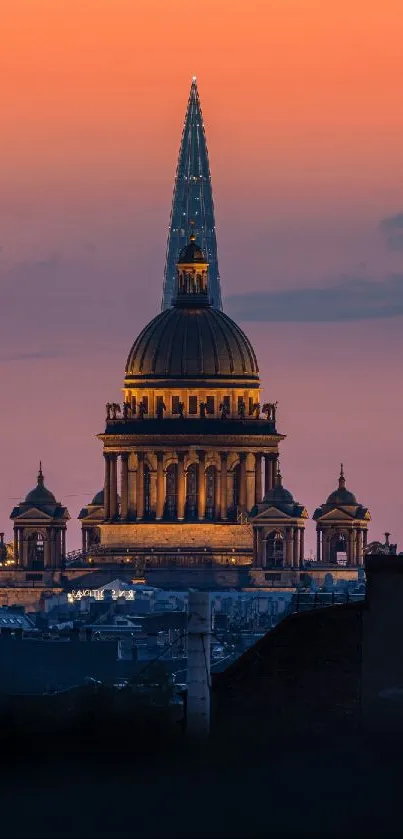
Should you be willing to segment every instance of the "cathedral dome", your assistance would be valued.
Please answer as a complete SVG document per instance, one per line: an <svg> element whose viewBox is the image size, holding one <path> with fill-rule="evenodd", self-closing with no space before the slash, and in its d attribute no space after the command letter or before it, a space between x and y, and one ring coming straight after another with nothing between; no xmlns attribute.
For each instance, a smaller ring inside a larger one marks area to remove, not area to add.
<svg viewBox="0 0 403 839"><path fill-rule="evenodd" d="M331 493L327 498L326 505L341 506L345 505L348 506L354 506L358 503L355 495L346 488L343 468L343 464L341 464L341 468L338 488Z"/></svg>
<svg viewBox="0 0 403 839"><path fill-rule="evenodd" d="M28 493L25 499L25 504L31 504L37 507L57 504L56 499L52 492L45 487L41 464L40 467L37 482L37 486Z"/></svg>
<svg viewBox="0 0 403 839"><path fill-rule="evenodd" d="M126 377L143 378L187 378L204 377L245 378L258 380L259 374L256 356L249 340L237 324L221 311L205 305L190 306L186 305L176 305L161 313L148 324L135 341L130 351L126 366Z"/></svg>
<svg viewBox="0 0 403 839"><path fill-rule="evenodd" d="M357 505L357 500L354 494L345 488L341 488L334 491L328 496L326 503L328 505L340 506L347 505L347 506L352 505L354 506Z"/></svg>

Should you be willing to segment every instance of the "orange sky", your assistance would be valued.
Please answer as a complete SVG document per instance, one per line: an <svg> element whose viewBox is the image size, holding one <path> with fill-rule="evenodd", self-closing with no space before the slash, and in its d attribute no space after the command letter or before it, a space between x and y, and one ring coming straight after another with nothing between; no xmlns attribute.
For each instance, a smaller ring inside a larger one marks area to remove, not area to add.
<svg viewBox="0 0 403 839"><path fill-rule="evenodd" d="M177 126L171 119L173 109L183 110L184 89L193 73L197 73L208 109L211 141L217 140L216 167L227 161L227 167L245 157L252 127L255 163L263 166L272 158L298 179L349 177L374 183L374 163L388 175L400 146L403 112L399 105L403 73L403 18L401 0L339 0L335 2L316 0L207 0L197 4L178 0L70 0L69 4L50 0L14 0L2 9L2 46L0 68L2 111L8 130L2 138L3 153L10 153L8 175L14 178L32 177L32 166L50 177L77 175L77 163L85 172L85 178L98 177L101 163L110 165L109 177L120 172L130 149L133 169L151 150L159 148L160 168L169 178L172 168L171 143L177 144ZM161 152L160 131L165 123L167 153ZM318 145L330 158L324 173ZM229 131L231 135L230 147L219 149Z"/></svg>
<svg viewBox="0 0 403 839"><path fill-rule="evenodd" d="M242 291L330 287L342 274L381 283L389 272L403 273L403 250L388 250L378 233L380 220L403 211L403 0L104 0L10 0L1 11L0 91L1 103L0 278L4 288L0 314L2 398L19 409L18 420L2 416L9 436L2 454L2 470L11 480L0 500L0 529L7 529L11 499L29 490L41 455L51 484L76 514L102 481L101 451L93 435L102 429L104 402L119 396L126 354L139 329L158 310L174 172L191 76L197 74L207 133L215 197L219 258L225 297ZM376 534L401 527L398 501L403 461L400 426L402 336L401 319L342 324L241 323L256 344L268 397L280 400L281 429L289 436L285 448L285 481L311 512L333 486L340 458L362 502L373 508ZM78 525L71 523L71 548L78 542ZM31 421L27 432L24 415L28 399ZM390 486L391 502L382 489L382 480Z"/></svg>

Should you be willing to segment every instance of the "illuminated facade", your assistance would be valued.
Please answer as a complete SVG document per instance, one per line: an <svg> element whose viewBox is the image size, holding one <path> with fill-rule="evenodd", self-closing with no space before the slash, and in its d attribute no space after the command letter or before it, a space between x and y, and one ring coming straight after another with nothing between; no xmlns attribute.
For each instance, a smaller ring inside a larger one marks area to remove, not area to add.
<svg viewBox="0 0 403 839"><path fill-rule="evenodd" d="M194 223L194 231L209 262L209 293L211 304L218 309L222 308L219 270L218 265L213 197L206 139L196 79L193 77L183 131L175 181L173 199L167 245L163 290L162 310L169 309L172 305L176 290L176 265L179 253L188 240L190 225Z"/></svg>
<svg viewBox="0 0 403 839"><path fill-rule="evenodd" d="M325 503L315 510L313 518L316 522L317 542L316 562L334 567L341 563L350 567L359 567L364 565L364 552L367 546L368 524L371 519L369 510L358 503L354 494L347 489L343 468L341 464L338 488L330 494Z"/></svg>
<svg viewBox="0 0 403 839"><path fill-rule="evenodd" d="M104 491L81 514L86 556L93 563L133 562L142 572L178 568L218 568L251 567L253 551L253 535L247 514L274 485L279 443L284 437L276 429L276 405L267 403L261 416L259 370L253 347L241 329L226 314L210 305L208 262L193 232L190 240L180 253L177 265L177 294L172 307L159 314L143 329L130 350L126 365L123 405L108 404L105 433L98 435L103 444L105 471Z"/></svg>
<svg viewBox="0 0 403 839"><path fill-rule="evenodd" d="M11 515L14 525L14 563L16 569L32 571L50 571L61 569L64 563L66 552L66 525L70 517L67 510L45 486L41 463L40 465L36 487L28 493L24 501L14 508Z"/></svg>

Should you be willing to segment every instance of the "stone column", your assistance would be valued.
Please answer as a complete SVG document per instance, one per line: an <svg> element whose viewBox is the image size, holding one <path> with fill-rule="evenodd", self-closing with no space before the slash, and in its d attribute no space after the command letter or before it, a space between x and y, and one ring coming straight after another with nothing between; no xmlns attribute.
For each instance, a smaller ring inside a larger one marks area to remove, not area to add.
<svg viewBox="0 0 403 839"><path fill-rule="evenodd" d="M286 544L286 561L285 563L287 568L292 567L292 528L287 527L285 532Z"/></svg>
<svg viewBox="0 0 403 839"><path fill-rule="evenodd" d="M199 459L198 470L198 491L197 495L198 501L198 520L204 520L206 507L206 480L205 457L205 450L198 450L197 453Z"/></svg>
<svg viewBox="0 0 403 839"><path fill-rule="evenodd" d="M126 521L128 517L128 469L129 453L126 452L121 454L121 520Z"/></svg>
<svg viewBox="0 0 403 839"><path fill-rule="evenodd" d="M304 559L304 528L301 528L300 531L299 555L299 567L301 568L303 567Z"/></svg>
<svg viewBox="0 0 403 839"><path fill-rule="evenodd" d="M240 474L239 497L239 505L242 511L244 511L246 506L246 454L242 451L239 456L240 462Z"/></svg>
<svg viewBox="0 0 403 839"><path fill-rule="evenodd" d="M363 565L363 532L360 528L357 532L357 547L356 562L357 566L362 567Z"/></svg>
<svg viewBox="0 0 403 839"><path fill-rule="evenodd" d="M272 474L272 470L271 455L264 455L265 467L265 493L267 493L273 486Z"/></svg>
<svg viewBox="0 0 403 839"><path fill-rule="evenodd" d="M159 521L163 518L164 512L165 501L164 492L164 476L163 461L164 453L161 451L156 452L157 462L157 490L156 513L156 520Z"/></svg>
<svg viewBox="0 0 403 839"><path fill-rule="evenodd" d="M321 533L320 529L317 529L317 542L316 559L319 563L321 560Z"/></svg>
<svg viewBox="0 0 403 839"><path fill-rule="evenodd" d="M350 530L348 535L347 556L347 564L354 567L356 563L355 562L355 555L354 546L355 548L354 541L355 543L354 535L354 531Z"/></svg>
<svg viewBox="0 0 403 839"><path fill-rule="evenodd" d="M18 528L19 553L19 564L21 567L25 567L27 563L25 554L24 535L24 528Z"/></svg>
<svg viewBox="0 0 403 839"><path fill-rule="evenodd" d="M116 516L118 511L117 496L117 453L112 453L110 459L110 516L113 520Z"/></svg>
<svg viewBox="0 0 403 839"><path fill-rule="evenodd" d="M20 565L19 549L18 540L18 528L14 528L14 558L16 566Z"/></svg>
<svg viewBox="0 0 403 839"><path fill-rule="evenodd" d="M327 532L324 530L322 530L322 537L321 554L321 558L323 563L327 563L329 562L328 553L328 543Z"/></svg>
<svg viewBox="0 0 403 839"><path fill-rule="evenodd" d="M278 459L278 455L274 455L272 459L271 465L272 467L272 486L276 486L277 473Z"/></svg>
<svg viewBox="0 0 403 839"><path fill-rule="evenodd" d="M110 455L104 452L105 469L104 490L104 515L106 521L110 518Z"/></svg>
<svg viewBox="0 0 403 839"><path fill-rule="evenodd" d="M136 516L136 493L137 473L136 469L130 468L131 465L133 465L134 454L132 452L129 457L128 489L128 517L130 520L134 520Z"/></svg>
<svg viewBox="0 0 403 839"><path fill-rule="evenodd" d="M138 459L137 476L137 485L136 489L137 505L137 520L142 520L144 517L144 452L139 451L137 454Z"/></svg>
<svg viewBox="0 0 403 839"><path fill-rule="evenodd" d="M55 566L55 533L54 528L50 528L48 532L49 538L49 566L54 569Z"/></svg>
<svg viewBox="0 0 403 839"><path fill-rule="evenodd" d="M46 535L44 541L44 568L46 569L51 566L51 535L50 530L46 530Z"/></svg>
<svg viewBox="0 0 403 839"><path fill-rule="evenodd" d="M220 519L224 521L227 520L228 511L227 510L227 495L228 473L228 452L220 452L221 471L220 480Z"/></svg>
<svg viewBox="0 0 403 839"><path fill-rule="evenodd" d="M245 478L246 486L246 508L248 513L250 512L255 502L256 488L256 465L253 461L253 469L246 469L246 474ZM250 460L255 461L253 454L249 455L249 453L246 457L246 466Z"/></svg>
<svg viewBox="0 0 403 839"><path fill-rule="evenodd" d="M293 567L298 569L299 565L299 529L296 527L294 527L293 536Z"/></svg>
<svg viewBox="0 0 403 839"><path fill-rule="evenodd" d="M185 502L186 498L185 477L184 462L185 452L178 452L178 460L177 479L178 483L177 492L177 513L178 521L183 521L185 517Z"/></svg>
<svg viewBox="0 0 403 839"><path fill-rule="evenodd" d="M221 493L221 475L219 470L216 467L214 475L215 479L214 496L214 519L219 521L220 515Z"/></svg>
<svg viewBox="0 0 403 839"><path fill-rule="evenodd" d="M261 503L262 499L262 453L256 453L255 456L255 504Z"/></svg>

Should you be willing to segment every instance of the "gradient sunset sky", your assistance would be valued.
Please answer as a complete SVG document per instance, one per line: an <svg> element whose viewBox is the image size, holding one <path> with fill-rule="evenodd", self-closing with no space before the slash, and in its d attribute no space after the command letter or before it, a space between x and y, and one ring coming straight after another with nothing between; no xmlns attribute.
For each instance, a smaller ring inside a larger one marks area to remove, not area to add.
<svg viewBox="0 0 403 839"><path fill-rule="evenodd" d="M285 0L69 0L12 0L2 8L0 70L1 105L0 275L2 292L0 312L1 432L0 528L11 538L10 510L35 484L40 457L47 485L70 510L68 550L80 546L77 514L103 484L102 448L94 435L104 430L105 402L120 400L126 356L140 328L159 311L167 232L178 149L192 74L197 76L210 156L225 310L242 324L257 350L267 400L279 400L278 429L287 435L280 460L285 484L311 514L337 484L340 461L344 461L347 485L372 512L370 539L379 539L387 529L403 551L402 481L403 353L403 25L402 0ZM314 549L314 525L308 523L308 549Z"/></svg>

